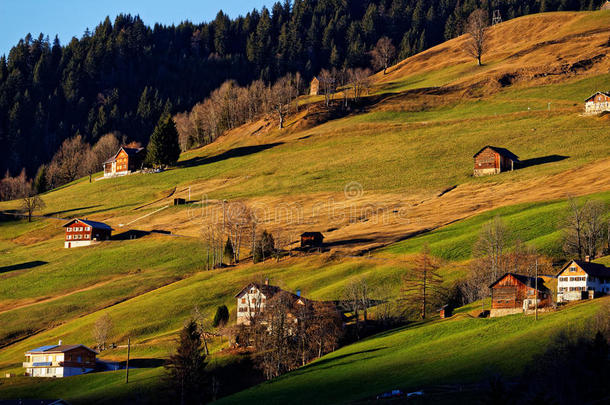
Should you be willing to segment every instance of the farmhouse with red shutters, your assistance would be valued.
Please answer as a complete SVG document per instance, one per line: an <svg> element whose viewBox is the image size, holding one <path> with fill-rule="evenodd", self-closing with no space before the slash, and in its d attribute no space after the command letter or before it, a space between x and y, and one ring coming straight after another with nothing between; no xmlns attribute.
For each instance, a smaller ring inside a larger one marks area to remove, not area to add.
<svg viewBox="0 0 610 405"><path fill-rule="evenodd" d="M87 246L101 241L110 239L112 230L110 226L101 222L79 219L74 219L62 226L66 228L65 239L65 248L69 248Z"/></svg>
<svg viewBox="0 0 610 405"><path fill-rule="evenodd" d="M484 147L473 156L474 160L474 176L479 176L496 174L507 171L512 171L519 162L519 158L507 149L488 145Z"/></svg>
<svg viewBox="0 0 610 405"><path fill-rule="evenodd" d="M585 101L585 114L598 114L606 111L610 111L610 92L598 92L588 97Z"/></svg>

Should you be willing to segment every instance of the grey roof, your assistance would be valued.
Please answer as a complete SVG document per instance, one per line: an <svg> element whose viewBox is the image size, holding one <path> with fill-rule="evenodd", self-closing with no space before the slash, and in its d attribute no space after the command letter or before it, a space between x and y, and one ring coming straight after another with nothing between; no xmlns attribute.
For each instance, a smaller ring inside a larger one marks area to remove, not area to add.
<svg viewBox="0 0 610 405"><path fill-rule="evenodd" d="M284 290L279 287L265 284L261 285L257 283L250 283L245 287L237 294L235 296L236 298L239 297L253 287L257 288L265 297L270 298L279 293L284 292L291 295L293 298L297 299L302 298L300 299L306 300L304 298L297 295Z"/></svg>
<svg viewBox="0 0 610 405"><path fill-rule="evenodd" d="M96 351L88 347L81 344L75 345L55 345L43 346L30 350L25 353L64 353L72 350L81 347L94 353L98 353Z"/></svg>
<svg viewBox="0 0 610 405"><path fill-rule="evenodd" d="M608 92L598 91L593 94L585 99L585 101L587 101L595 96L599 94L606 95L604 96L610 97L610 92ZM610 2L606 2L606 3L610 3Z"/></svg>
<svg viewBox="0 0 610 405"><path fill-rule="evenodd" d="M565 265L557 275L558 276L573 263L575 263L587 273L587 274L595 277L610 278L610 268L609 268L602 264L598 263L589 262L580 260L571 260Z"/></svg>
<svg viewBox="0 0 610 405"><path fill-rule="evenodd" d="M491 146L492 145L487 145L481 149L476 153L473 155L473 159L486 149L489 148L501 155L511 159L512 160L518 161L519 157L507 149L506 148Z"/></svg>
<svg viewBox="0 0 610 405"><path fill-rule="evenodd" d="M506 273L488 287L492 288L503 279L507 276L510 275L516 278L520 282L530 288L536 288L536 279L537 278L508 272ZM542 292L548 292L549 290L545 285L544 279L538 276L538 290Z"/></svg>
<svg viewBox="0 0 610 405"><path fill-rule="evenodd" d="M66 227L77 221L81 222L93 228L99 229L114 230L110 226L104 223L100 222L76 218L71 220L67 223L62 226Z"/></svg>

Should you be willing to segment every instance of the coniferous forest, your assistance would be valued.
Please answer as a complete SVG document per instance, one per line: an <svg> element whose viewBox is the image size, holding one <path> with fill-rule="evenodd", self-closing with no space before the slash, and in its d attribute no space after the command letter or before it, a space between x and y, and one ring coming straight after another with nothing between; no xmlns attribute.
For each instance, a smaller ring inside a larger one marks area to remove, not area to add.
<svg viewBox="0 0 610 405"><path fill-rule="evenodd" d="M220 12L213 21L199 24L184 22L177 26L147 25L138 16L120 15L113 22L108 17L91 31L87 29L82 36L63 44L44 35L28 35L10 50L9 55L0 57L0 171L15 175L25 168L28 176L33 176L38 166L49 161L64 140L79 134L92 145L104 134L114 131L123 134L127 140L146 144L159 118L164 111L175 113L189 109L229 78L243 85L258 78L270 83L287 73L298 72L307 80L324 68L361 67L370 65L370 51L382 36L389 37L397 49L400 60L460 34L469 13L480 7L488 11L500 9L504 20L542 11L595 9L602 0L510 0L499 2L475 0L287 0L234 19ZM184 16L195 21L198 16Z"/></svg>

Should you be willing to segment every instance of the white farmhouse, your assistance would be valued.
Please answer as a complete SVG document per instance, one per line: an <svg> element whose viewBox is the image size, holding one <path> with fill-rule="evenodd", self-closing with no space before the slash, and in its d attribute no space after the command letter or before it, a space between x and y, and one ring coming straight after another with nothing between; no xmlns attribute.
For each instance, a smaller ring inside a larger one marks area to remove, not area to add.
<svg viewBox="0 0 610 405"><path fill-rule="evenodd" d="M83 345L63 345L60 340L58 345L51 345L39 347L31 350L25 353L26 361L22 364L26 371L25 376L38 377L53 377L58 378L83 374L93 371L96 367L96 358L97 352Z"/></svg>
<svg viewBox="0 0 610 405"><path fill-rule="evenodd" d="M250 325L254 317L258 316L264 311L268 301L277 294L283 292L293 299L293 304L305 305L306 300L300 297L300 290L295 294L287 292L276 286L269 285L268 280L265 280L264 284L260 285L256 283L250 283L235 296L237 299L237 325Z"/></svg>
<svg viewBox="0 0 610 405"><path fill-rule="evenodd" d="M606 294L610 292L610 268L598 263L591 263L588 258L584 261L578 260L572 260L565 265L557 275L558 281L557 302L574 301L589 297L589 294L598 295Z"/></svg>

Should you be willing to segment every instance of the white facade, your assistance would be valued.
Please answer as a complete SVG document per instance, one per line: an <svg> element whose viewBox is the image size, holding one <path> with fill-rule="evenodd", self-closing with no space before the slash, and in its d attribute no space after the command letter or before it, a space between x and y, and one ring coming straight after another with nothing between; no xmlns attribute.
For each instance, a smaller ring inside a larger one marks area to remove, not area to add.
<svg viewBox="0 0 610 405"><path fill-rule="evenodd" d="M256 286L252 285L245 293L237 297L237 325L244 324L249 325L253 316L263 311L266 303L267 298Z"/></svg>
<svg viewBox="0 0 610 405"><path fill-rule="evenodd" d="M67 240L69 241L65 241L65 243L64 247L67 248L72 248L77 247L88 246L93 244L97 242L90 240Z"/></svg>
<svg viewBox="0 0 610 405"><path fill-rule="evenodd" d="M590 275L573 261L558 275L557 302L563 302L579 300L588 297L589 291L599 294L606 294L610 293L610 271L607 277L602 277Z"/></svg>
<svg viewBox="0 0 610 405"><path fill-rule="evenodd" d="M60 364L64 362L64 353L60 353L56 354L33 354L27 357L27 361L22 364L25 369L28 376L36 377L59 378L83 374L94 370L90 368L72 367L65 367Z"/></svg>

